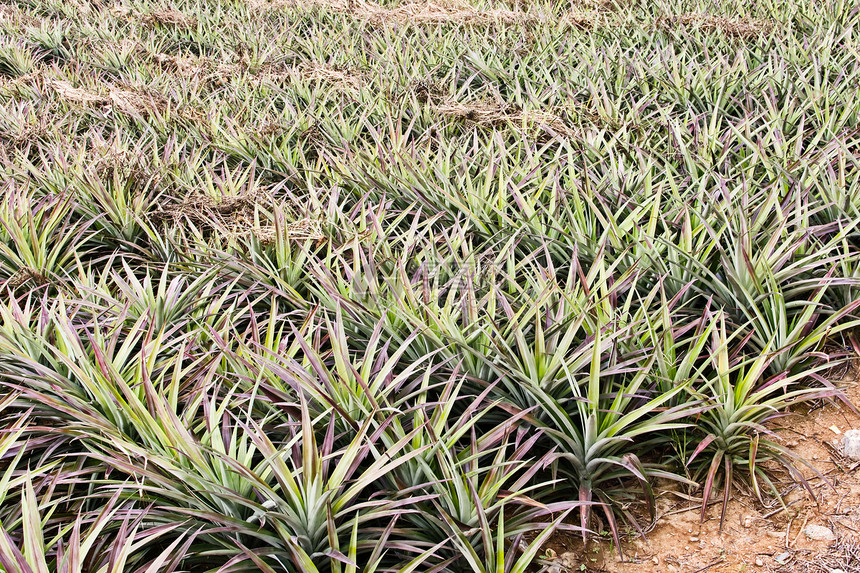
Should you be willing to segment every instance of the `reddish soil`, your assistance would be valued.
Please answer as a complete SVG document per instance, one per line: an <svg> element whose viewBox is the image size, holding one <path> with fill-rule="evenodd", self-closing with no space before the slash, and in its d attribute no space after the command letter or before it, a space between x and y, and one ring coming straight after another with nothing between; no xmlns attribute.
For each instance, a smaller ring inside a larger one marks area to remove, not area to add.
<svg viewBox="0 0 860 573"><path fill-rule="evenodd" d="M543 564L552 564L551 572L598 571L610 573L729 573L746 572L791 573L859 573L860 566L860 462L844 458L840 453L842 434L849 429L860 429L860 417L841 402L817 404L792 412L772 428L787 447L810 462L831 485L810 469L801 467L815 494L815 500L800 484L784 481L786 510L774 499L771 507L764 507L751 492L733 491L721 533L719 525L721 500L710 505L706 522L700 523L701 504L684 498L680 493L666 489L659 491L656 526L645 536L623 542L624 559L605 540L592 542L584 548L581 540L562 533L555 535L544 548ZM835 541L819 541L808 538L804 530L810 525L824 526L834 533ZM860 404L860 387L856 370L845 382L845 391L851 403Z"/></svg>

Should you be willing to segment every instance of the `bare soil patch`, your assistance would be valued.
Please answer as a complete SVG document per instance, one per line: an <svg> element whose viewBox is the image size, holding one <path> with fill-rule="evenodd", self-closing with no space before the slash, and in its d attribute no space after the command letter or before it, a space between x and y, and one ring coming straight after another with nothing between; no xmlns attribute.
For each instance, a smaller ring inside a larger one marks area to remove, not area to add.
<svg viewBox="0 0 860 573"><path fill-rule="evenodd" d="M860 573L860 462L845 459L840 452L842 436L846 430L860 428L860 417L840 402L798 408L772 429L784 445L807 460L824 478L802 465L798 465L815 492L814 500L803 487L785 477L781 483L786 508L775 500L765 508L751 492L734 491L726 511L725 523L720 531L721 501L711 502L705 523L700 523L701 500L689 499L672 487L662 488L657 497L657 522L645 538L632 538L623 544L623 560L607 538L599 538L584 546L581 538L564 533L557 534L545 546L543 564L552 565L552 572L597 571L612 573L712 573L760 572L773 573L832 573L840 570L846 573ZM805 533L807 526L821 526L832 532L834 540L812 540ZM860 403L858 373L855 369L845 390L852 403Z"/></svg>

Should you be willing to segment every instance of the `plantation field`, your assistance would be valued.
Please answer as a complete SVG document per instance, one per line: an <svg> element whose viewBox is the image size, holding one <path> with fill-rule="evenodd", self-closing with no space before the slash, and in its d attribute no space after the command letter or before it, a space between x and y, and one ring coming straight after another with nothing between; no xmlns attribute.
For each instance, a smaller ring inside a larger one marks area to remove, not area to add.
<svg viewBox="0 0 860 573"><path fill-rule="evenodd" d="M612 553L655 525L659 486L702 506L689 516L721 524L738 491L767 512L822 477L769 428L797 404L849 403L835 382L856 353L860 273L860 9L845 0L734 1L516 0L179 0L174 4L96 0L0 0L0 570L5 573L236 572L537 572L551 566L551 539L601 539Z"/></svg>

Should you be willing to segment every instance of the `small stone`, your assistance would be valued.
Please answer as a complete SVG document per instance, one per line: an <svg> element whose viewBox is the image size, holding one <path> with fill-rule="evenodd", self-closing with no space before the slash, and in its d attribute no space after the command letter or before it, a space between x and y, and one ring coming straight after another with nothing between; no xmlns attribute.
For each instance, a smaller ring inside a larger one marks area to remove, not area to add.
<svg viewBox="0 0 860 573"><path fill-rule="evenodd" d="M764 562L761 557L756 557L755 561L755 565L758 567L762 567L764 566Z"/></svg>
<svg viewBox="0 0 860 573"><path fill-rule="evenodd" d="M564 568L568 570L574 570L578 566L579 554L575 552L565 552L559 557L558 561L562 566Z"/></svg>
<svg viewBox="0 0 860 573"><path fill-rule="evenodd" d="M790 559L791 555L789 552L784 552L774 557L774 560L781 564L785 563Z"/></svg>
<svg viewBox="0 0 860 573"><path fill-rule="evenodd" d="M545 552L546 557L549 559L553 559L557 557L557 555L556 551L550 548L547 548Z"/></svg>
<svg viewBox="0 0 860 573"><path fill-rule="evenodd" d="M657 556L654 556L652 559L652 561L654 564L655 565L659 565L659 560Z"/></svg>
<svg viewBox="0 0 860 573"><path fill-rule="evenodd" d="M683 548L687 551L691 550L690 549L690 547L689 546L685 546L685 548Z"/></svg>
<svg viewBox="0 0 860 573"><path fill-rule="evenodd" d="M753 524L753 518L750 516L744 516L742 520L742 526L745 528L751 528Z"/></svg>
<svg viewBox="0 0 860 573"><path fill-rule="evenodd" d="M804 530L806 537L813 540L826 541L831 541L835 540L835 536L829 528L818 525L808 525Z"/></svg>
<svg viewBox="0 0 860 573"><path fill-rule="evenodd" d="M843 434L842 445L843 455L851 459L860 460L860 430L848 430Z"/></svg>
<svg viewBox="0 0 860 573"><path fill-rule="evenodd" d="M691 536L689 539L690 542L698 542L699 540L699 538L695 536Z"/></svg>

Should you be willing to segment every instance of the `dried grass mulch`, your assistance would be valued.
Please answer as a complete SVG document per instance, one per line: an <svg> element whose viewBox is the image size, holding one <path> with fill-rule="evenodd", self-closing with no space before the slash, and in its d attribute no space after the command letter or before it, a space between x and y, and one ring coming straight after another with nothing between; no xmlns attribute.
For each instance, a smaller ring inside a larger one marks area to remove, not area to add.
<svg viewBox="0 0 860 573"><path fill-rule="evenodd" d="M562 117L551 112L538 110L524 110L518 106L506 103L492 102L457 102L448 100L431 105L435 112L444 117L464 122L468 126L477 126L495 128L506 126L521 127L527 129L537 129L549 134L562 137L577 137L581 135L580 130L567 124Z"/></svg>
<svg viewBox="0 0 860 573"><path fill-rule="evenodd" d="M188 222L205 231L210 232L216 231L234 238L252 235L263 244L272 243L277 237L279 226L258 216L260 210L273 210L278 206L291 215L291 209L265 193L258 192L227 198L217 201L208 196L196 193L188 196L181 202L170 205L164 205L150 215L152 219L179 224ZM284 232L289 239L323 241L325 237L320 222L308 217L300 217L284 225Z"/></svg>
<svg viewBox="0 0 860 573"><path fill-rule="evenodd" d="M197 26L197 20L189 16L178 10L171 8L160 8L145 12L137 12L131 8L122 4L117 4L110 9L110 13L116 17L127 19L135 18L144 24L150 26L160 25L165 27L190 28Z"/></svg>
<svg viewBox="0 0 860 573"><path fill-rule="evenodd" d="M109 108L117 109L123 113L134 116L144 116L152 112L162 113L167 110L170 104L166 97L156 93L142 90L127 89L114 86L107 86L107 93L99 92L86 88L76 87L66 80L48 79L46 83L63 101L74 103L90 107Z"/></svg>
<svg viewBox="0 0 860 573"><path fill-rule="evenodd" d="M733 18L703 13L687 13L682 15L666 16L659 19L657 23L658 27L669 30L681 28L693 28L705 31L716 31L731 37L742 39L751 39L770 32L774 27L774 22L747 18Z"/></svg>
<svg viewBox="0 0 860 573"><path fill-rule="evenodd" d="M152 25L157 24L164 26L169 26L185 28L195 27L197 24L197 20L175 9L166 9L162 10L157 10L141 15L141 21L146 24Z"/></svg>
<svg viewBox="0 0 860 573"><path fill-rule="evenodd" d="M25 288L29 289L42 287L52 283L50 278L42 274L38 271L27 268L19 270L5 281L2 282L2 286L7 288L16 293L23 291Z"/></svg>
<svg viewBox="0 0 860 573"><path fill-rule="evenodd" d="M75 86L69 81L53 77L49 69L42 67L32 72L12 79L0 80L0 89L15 93L30 90L34 90L40 94L53 94L60 101L98 110L105 112L113 110L135 117L147 117L155 114L162 115L169 110L176 117L200 122L205 113L186 105L172 105L169 99L161 93L143 86L119 86L103 82L99 90L86 87Z"/></svg>
<svg viewBox="0 0 860 573"><path fill-rule="evenodd" d="M320 62L302 62L295 66L268 63L260 66L255 69L246 61L230 63L220 62L210 58L196 58L158 53L147 53L144 57L148 58L168 72L188 77L198 76L215 80L219 83L224 83L235 77L250 76L261 80L278 81L288 81L294 79L305 81L319 81L328 84L335 89L344 90L359 90L364 84L364 72L354 68L335 66Z"/></svg>
<svg viewBox="0 0 860 573"><path fill-rule="evenodd" d="M388 23L406 24L411 23L421 23L490 24L494 23L513 24L526 24L547 18L543 15L518 10L502 9L481 10L462 0L445 0L441 1L425 0L411 0L394 7L384 7L371 0L251 0L255 6L262 8L281 8L322 9L342 13L377 24Z"/></svg>

